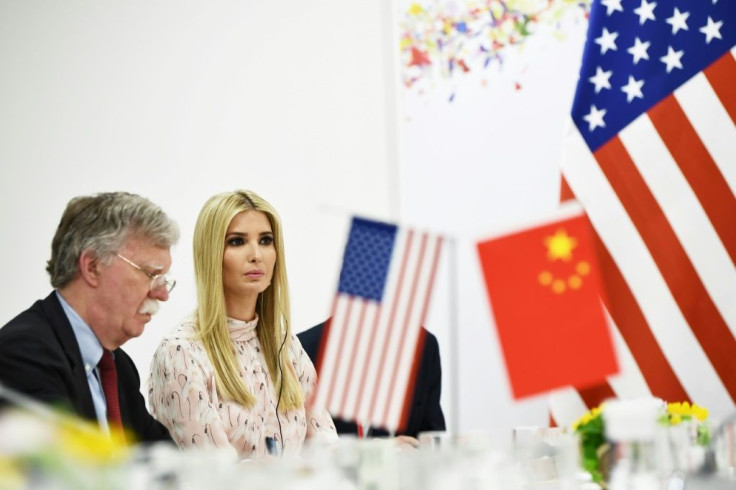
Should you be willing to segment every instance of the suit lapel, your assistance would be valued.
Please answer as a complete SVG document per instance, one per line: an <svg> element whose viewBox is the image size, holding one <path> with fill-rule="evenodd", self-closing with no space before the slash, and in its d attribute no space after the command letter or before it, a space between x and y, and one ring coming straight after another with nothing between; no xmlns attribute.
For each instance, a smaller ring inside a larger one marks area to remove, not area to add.
<svg viewBox="0 0 736 490"><path fill-rule="evenodd" d="M96 419L97 415L91 395L85 369L78 344L70 323L54 291L41 303L49 322L52 326L66 356L71 370L72 382L76 395L72 400L78 413L82 416L89 419Z"/></svg>

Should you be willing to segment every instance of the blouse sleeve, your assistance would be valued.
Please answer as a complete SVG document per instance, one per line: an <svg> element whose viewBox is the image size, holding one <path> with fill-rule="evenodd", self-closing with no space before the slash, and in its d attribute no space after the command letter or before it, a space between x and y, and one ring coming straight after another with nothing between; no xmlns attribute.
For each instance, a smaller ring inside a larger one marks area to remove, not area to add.
<svg viewBox="0 0 736 490"><path fill-rule="evenodd" d="M197 350L194 341L178 339L164 339L157 349L152 360L148 391L149 405L153 416L167 427L172 437L179 447L213 447L234 449L230 444L222 422L215 407L217 400L212 400L207 386L204 368L193 352Z"/></svg>
<svg viewBox="0 0 736 490"><path fill-rule="evenodd" d="M307 423L307 429L306 438L317 437L324 437L337 440L337 433L332 418L326 409L317 409L313 408L311 402L315 391L317 380L317 376L315 368L312 362L302 346L296 335L292 335L291 339L293 364L303 391L305 399L305 412Z"/></svg>

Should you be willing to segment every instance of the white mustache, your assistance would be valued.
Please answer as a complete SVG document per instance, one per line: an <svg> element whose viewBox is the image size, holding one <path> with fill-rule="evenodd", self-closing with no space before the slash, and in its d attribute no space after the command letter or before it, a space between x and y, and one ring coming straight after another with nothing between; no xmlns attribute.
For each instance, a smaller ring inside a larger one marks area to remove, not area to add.
<svg viewBox="0 0 736 490"><path fill-rule="evenodd" d="M138 311L138 313L143 314L147 314L152 315L156 314L159 309L159 302L156 300L150 298L146 298L141 306Z"/></svg>

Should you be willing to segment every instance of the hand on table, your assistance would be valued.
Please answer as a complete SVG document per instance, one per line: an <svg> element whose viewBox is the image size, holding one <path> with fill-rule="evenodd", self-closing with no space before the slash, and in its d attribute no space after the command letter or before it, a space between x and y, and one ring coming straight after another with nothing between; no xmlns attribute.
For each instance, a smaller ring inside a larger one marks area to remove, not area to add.
<svg viewBox="0 0 736 490"><path fill-rule="evenodd" d="M410 436L400 435L394 438L396 446L400 449L404 449L419 448L419 441L415 438Z"/></svg>

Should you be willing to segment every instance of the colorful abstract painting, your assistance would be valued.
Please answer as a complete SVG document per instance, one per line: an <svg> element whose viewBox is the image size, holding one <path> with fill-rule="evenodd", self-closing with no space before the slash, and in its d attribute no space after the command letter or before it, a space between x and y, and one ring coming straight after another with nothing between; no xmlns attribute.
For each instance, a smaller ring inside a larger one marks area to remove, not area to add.
<svg viewBox="0 0 736 490"><path fill-rule="evenodd" d="M542 30L564 37L564 21L586 21L591 0L525 0L443 1L406 2L399 14L399 25L401 80L406 88L421 90L437 82L450 81L469 73L485 70L493 66L502 66L506 57L516 48L520 48L529 37Z"/></svg>

